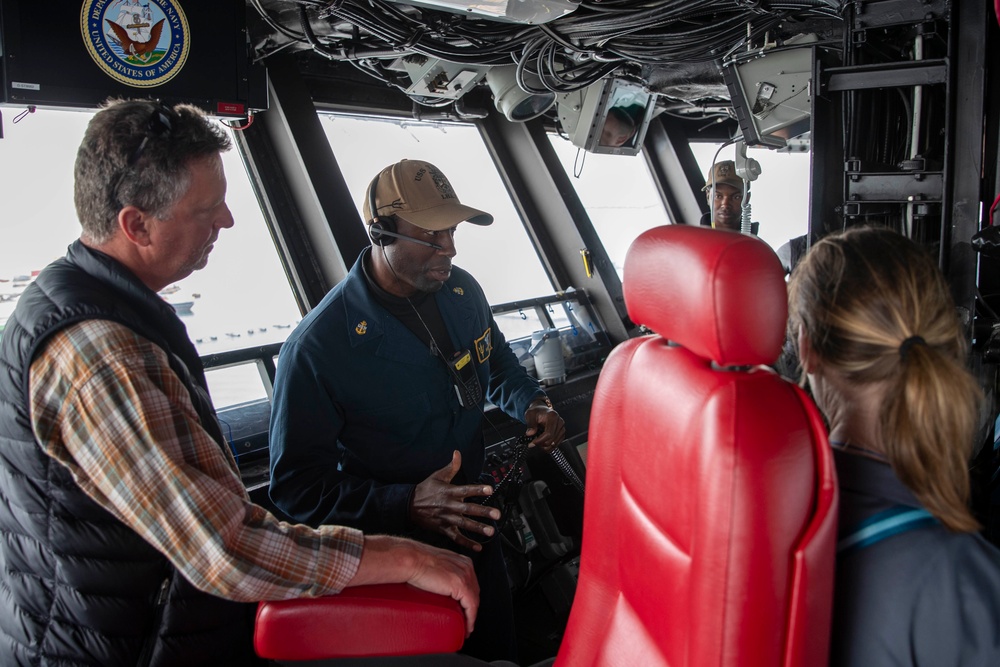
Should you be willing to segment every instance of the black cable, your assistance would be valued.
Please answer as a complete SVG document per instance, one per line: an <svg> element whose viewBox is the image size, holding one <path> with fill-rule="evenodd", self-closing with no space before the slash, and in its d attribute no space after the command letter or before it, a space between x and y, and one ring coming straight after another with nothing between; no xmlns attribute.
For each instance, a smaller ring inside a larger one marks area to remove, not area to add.
<svg viewBox="0 0 1000 667"><path fill-rule="evenodd" d="M318 41L310 25L306 9L304 6L299 6L299 12L300 24L306 39L314 51L325 57L332 59L337 53L330 50Z"/></svg>
<svg viewBox="0 0 1000 667"><path fill-rule="evenodd" d="M276 31L297 42L305 42L305 36L297 33L285 27L270 17L270 16L262 6L259 0L250 0L254 7L265 22Z"/></svg>
<svg viewBox="0 0 1000 667"><path fill-rule="evenodd" d="M584 494L584 484L577 475L562 452L557 448L553 448L550 453L556 466L570 482L581 495Z"/></svg>
<svg viewBox="0 0 1000 667"><path fill-rule="evenodd" d="M604 60L627 59L635 56L652 64L695 55L699 60L715 59L717 44L743 40L742 28L749 17L758 25L762 22L761 16L727 2L690 3L671 0L650 3L625 2L614 3L615 15L611 21L606 13L587 10L585 5L572 14L543 25L505 30L495 22L476 22L453 19L452 33L474 41L480 30L485 38L477 45L448 42L447 21L443 22L441 38L433 40L419 39L412 49L416 52L457 62L477 62L481 64L505 64L506 56L487 62L474 60L511 51L515 43L526 44L534 32L564 48ZM404 33L411 35L418 26L407 14L394 8L378 17L370 8L362 10L357 3L348 1L326 10L329 14L357 24L393 45L406 44ZM812 11L822 10L832 13L828 3L806 2L783 2L780 6ZM770 16L756 32L764 32L782 18L779 12ZM696 24L700 18L706 25L682 30L662 30L663 26ZM620 47L612 42L627 36L631 38L629 43ZM427 15L437 14L425 9Z"/></svg>
<svg viewBox="0 0 1000 667"><path fill-rule="evenodd" d="M263 19L275 31L297 43L305 43L332 60L355 60L366 57L385 58L417 54L450 62L483 66L517 64L517 81L527 92L574 92L632 65L666 66L679 61L698 63L715 61L755 41L784 21L810 18L839 18L851 12L846 3L830 0L769 0L765 2L736 2L732 0L704 0L694 4L687 0L585 0L572 12L544 24L530 25L503 22L379 0L298 0L302 33L283 25L264 10L259 0L250 0ZM317 35L318 27L303 18L307 8L331 23L331 34ZM354 28L354 37L340 37L332 23L348 23ZM382 73L377 78L397 86ZM265 57L277 49L259 55Z"/></svg>

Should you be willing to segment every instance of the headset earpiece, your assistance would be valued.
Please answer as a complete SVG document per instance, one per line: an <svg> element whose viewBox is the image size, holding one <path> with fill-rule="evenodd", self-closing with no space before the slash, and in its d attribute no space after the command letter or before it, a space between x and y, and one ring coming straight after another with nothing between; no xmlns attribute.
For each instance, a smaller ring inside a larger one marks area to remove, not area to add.
<svg viewBox="0 0 1000 667"><path fill-rule="evenodd" d="M383 219L378 215L378 211L375 199L375 193L379 178L377 173L368 190L368 202L371 219L369 223L369 235L372 242L377 245L384 246L391 244L394 240L395 226L391 217Z"/></svg>
<svg viewBox="0 0 1000 667"><path fill-rule="evenodd" d="M372 242L380 246L385 246L394 242L395 227L391 218L375 218L369 227L369 234Z"/></svg>

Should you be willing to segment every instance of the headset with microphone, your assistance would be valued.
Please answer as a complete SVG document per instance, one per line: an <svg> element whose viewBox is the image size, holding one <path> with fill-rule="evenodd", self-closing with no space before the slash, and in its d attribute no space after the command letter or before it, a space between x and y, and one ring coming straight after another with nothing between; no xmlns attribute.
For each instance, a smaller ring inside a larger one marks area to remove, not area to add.
<svg viewBox="0 0 1000 667"><path fill-rule="evenodd" d="M395 229L395 223L392 215L384 219L378 215L375 199L375 193L379 177L378 173L369 186L368 195L369 212L372 217L369 224L369 236L373 243L383 247L392 243L396 238L417 244L433 248L437 250L443 250L444 246L398 233Z"/></svg>
<svg viewBox="0 0 1000 667"><path fill-rule="evenodd" d="M482 411L482 401L483 395L470 351L466 349L455 354L452 359L447 359L441 351L432 332L409 297L404 297L426 332L430 342L430 350L433 355L439 357L444 363L453 382L459 404L466 409L478 408ZM393 217L380 218L377 213L375 198L375 190L380 176L376 175L368 190L368 206L372 217L369 224L369 234L373 243L381 247L384 256L386 246L398 239L442 250L443 246L395 232ZM387 255L385 259L390 271L398 278Z"/></svg>

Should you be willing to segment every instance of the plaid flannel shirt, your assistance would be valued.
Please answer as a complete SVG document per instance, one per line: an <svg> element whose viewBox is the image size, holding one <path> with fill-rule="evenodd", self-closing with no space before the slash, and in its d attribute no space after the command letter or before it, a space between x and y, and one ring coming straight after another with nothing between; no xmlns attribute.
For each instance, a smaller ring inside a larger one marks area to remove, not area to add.
<svg viewBox="0 0 1000 667"><path fill-rule="evenodd" d="M170 368L165 352L126 327L109 321L91 320L70 326L54 335L30 367L31 428L47 454L65 466L86 494L160 550L194 586L208 593L243 602L333 594L342 590L358 569L364 539L361 531L337 526L310 527L283 523L248 498L231 451L220 446L202 427L185 385Z"/></svg>

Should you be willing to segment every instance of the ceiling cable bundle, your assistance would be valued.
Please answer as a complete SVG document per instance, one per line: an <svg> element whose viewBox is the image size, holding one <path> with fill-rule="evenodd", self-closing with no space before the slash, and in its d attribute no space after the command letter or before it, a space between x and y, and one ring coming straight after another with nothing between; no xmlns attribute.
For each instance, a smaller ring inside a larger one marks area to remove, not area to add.
<svg viewBox="0 0 1000 667"><path fill-rule="evenodd" d="M265 9L262 0L250 0L274 34L266 43L257 45L260 58L287 47L289 41L314 50L331 59L358 63L367 73L398 86L384 68L371 63L376 59L391 60L413 54L455 63L485 66L517 64L517 81L526 91L565 93L583 89L615 71L644 65L661 66L677 62L711 62L749 43L786 22L807 19L840 19L839 2L824 0L708 0L692 3L687 0L584 0L568 13L548 22L527 24L492 20L469 13L455 13L462 0L424 0L420 6L384 0L354 0L269 2ZM441 5L453 11L426 8L427 4ZM288 5L291 11L276 12L281 5ZM547 0L529 0L527 4L541 4Z"/></svg>

